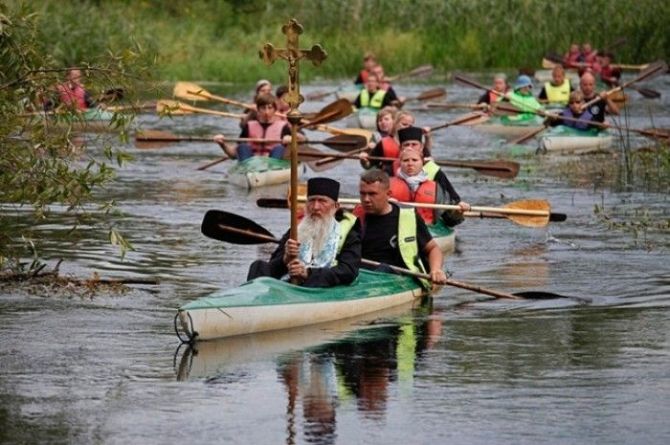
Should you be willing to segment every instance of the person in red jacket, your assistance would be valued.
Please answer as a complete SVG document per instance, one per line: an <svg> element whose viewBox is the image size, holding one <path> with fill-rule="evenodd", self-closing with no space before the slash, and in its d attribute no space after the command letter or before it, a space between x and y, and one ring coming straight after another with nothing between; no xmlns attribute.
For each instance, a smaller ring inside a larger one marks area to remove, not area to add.
<svg viewBox="0 0 670 445"><path fill-rule="evenodd" d="M96 105L88 92L85 89L81 81L82 74L80 70L76 69L70 69L67 73L67 80L56 87L60 103L65 106L79 111L83 111Z"/></svg>
<svg viewBox="0 0 670 445"><path fill-rule="evenodd" d="M416 127L408 127L398 131L398 137L401 144L400 163L395 175L390 179L391 196L400 202L413 202L431 204L454 204L459 206L459 210L451 211L446 211L438 209L418 208L417 212L422 216L426 224L436 224L440 218L450 227L460 223L463 219L462 212L470 210L470 205L461 199L442 170L433 161L429 167L424 164L423 130Z"/></svg>

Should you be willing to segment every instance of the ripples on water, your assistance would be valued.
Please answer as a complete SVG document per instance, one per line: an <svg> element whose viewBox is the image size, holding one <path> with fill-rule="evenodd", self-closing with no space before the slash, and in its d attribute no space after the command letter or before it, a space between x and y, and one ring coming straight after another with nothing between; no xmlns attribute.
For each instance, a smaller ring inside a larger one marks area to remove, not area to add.
<svg viewBox="0 0 670 445"><path fill-rule="evenodd" d="M593 299L588 306L569 299L515 302L497 301L454 288L444 288L431 305L334 325L210 342L177 351L171 323L175 308L212 290L241 284L252 259L269 254L274 246L233 246L206 239L198 229L208 208L228 209L256 220L278 236L288 227L288 211L257 209L256 198L285 196L283 186L247 193L222 183L225 163L199 173L195 168L222 154L216 145L197 143L147 150L128 148L136 160L119 171L119 179L104 195L119 201L122 217L116 222L135 247L122 262L114 248L99 243L105 232L86 227L74 248L69 246L68 220L64 217L38 229L53 236L42 245L46 254L67 259L61 270L86 278L94 269L106 277L160 277L160 286L136 288L122 295L97 295L92 299L18 293L4 294L0 300L0 426L0 442L151 443L389 443L666 443L670 413L669 331L670 282L667 263L668 237L651 231L643 244L627 233L606 228L593 214L594 205L668 208L666 194L632 191L621 193L593 186L577 187L547 173L562 164L552 157L522 156L522 172L514 183L485 178L467 170L447 170L462 197L476 205L497 205L523 198L549 198L554 211L568 214L568 220L542 229L527 229L504 220L470 220L459 227L458 252L446 262L454 278L505 291L543 290ZM501 143L460 126L436 133L435 157L471 159L497 157ZM141 116L144 128L161 128L176 132L238 133L234 122L201 116L158 120L153 116ZM341 180L343 195L356 195L359 165L346 161L327 173ZM420 125L434 125L455 118L456 113L416 113ZM468 102L477 93L452 84L448 87L449 101ZM664 92L657 112L668 109L668 85L661 79L649 85ZM642 127L646 105L634 106L631 126ZM425 87L403 85L412 96ZM656 117L662 126L670 126L666 115Z"/></svg>

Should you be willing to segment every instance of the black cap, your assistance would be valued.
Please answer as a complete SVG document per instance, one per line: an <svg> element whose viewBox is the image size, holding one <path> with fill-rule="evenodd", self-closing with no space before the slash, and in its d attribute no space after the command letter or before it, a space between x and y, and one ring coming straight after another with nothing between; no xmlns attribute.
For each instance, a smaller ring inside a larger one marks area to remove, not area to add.
<svg viewBox="0 0 670 445"><path fill-rule="evenodd" d="M329 178L321 177L316 177L308 180L307 185L307 196L313 196L317 195L326 196L336 201L338 200L340 185L338 181Z"/></svg>
<svg viewBox="0 0 670 445"><path fill-rule="evenodd" d="M401 145L406 141L413 140L419 141L419 142L423 143L423 130L418 127L409 126L411 127L404 128L397 131L398 138Z"/></svg>

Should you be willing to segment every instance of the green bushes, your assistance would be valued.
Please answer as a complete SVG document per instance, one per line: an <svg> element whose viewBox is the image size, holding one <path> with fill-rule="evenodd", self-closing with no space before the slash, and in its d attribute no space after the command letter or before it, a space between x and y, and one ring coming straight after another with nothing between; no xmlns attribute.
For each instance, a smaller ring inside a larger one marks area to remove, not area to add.
<svg viewBox="0 0 670 445"><path fill-rule="evenodd" d="M591 0L587 2L576 0L552 2L541 0L394 0L286 1L272 0L193 0L188 2L136 1L84 1L30 0L31 5L44 15L41 26L45 41L52 55L68 65L84 58L89 60L107 49L137 43L156 60L156 77L166 80L182 79L251 82L260 77L283 80L285 67L265 68L256 55L263 42L270 41L279 47L285 40L279 29L291 17L296 17L305 28L302 40L306 46L319 41L329 53L329 61L317 69L304 67L303 78L353 76L360 67L362 54L366 51L374 51L390 72L398 72L428 62L441 70L510 68L538 65L543 54L548 51L564 52L571 42L591 41L599 49L623 36L627 43L615 48L620 60L630 63L640 63L668 57L670 38L664 21L670 14L670 3L656 0Z"/></svg>

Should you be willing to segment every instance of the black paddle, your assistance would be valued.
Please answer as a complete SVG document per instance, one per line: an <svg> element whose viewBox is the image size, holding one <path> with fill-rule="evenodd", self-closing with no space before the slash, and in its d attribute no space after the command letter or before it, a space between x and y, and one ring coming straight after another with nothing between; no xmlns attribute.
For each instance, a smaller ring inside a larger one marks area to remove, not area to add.
<svg viewBox="0 0 670 445"><path fill-rule="evenodd" d="M205 236L222 241L240 245L273 243L280 242L272 233L257 223L240 215L218 210L208 210L205 215L200 229ZM512 294L498 291L454 280L448 278L444 284L469 290L498 298L518 300L523 299L539 299L572 298L585 303L591 300L578 297L570 297L544 291L528 291ZM416 273L409 270L394 266L389 266L398 273L430 280L430 275ZM362 259L363 263L372 266L377 266L380 264L370 260Z"/></svg>

